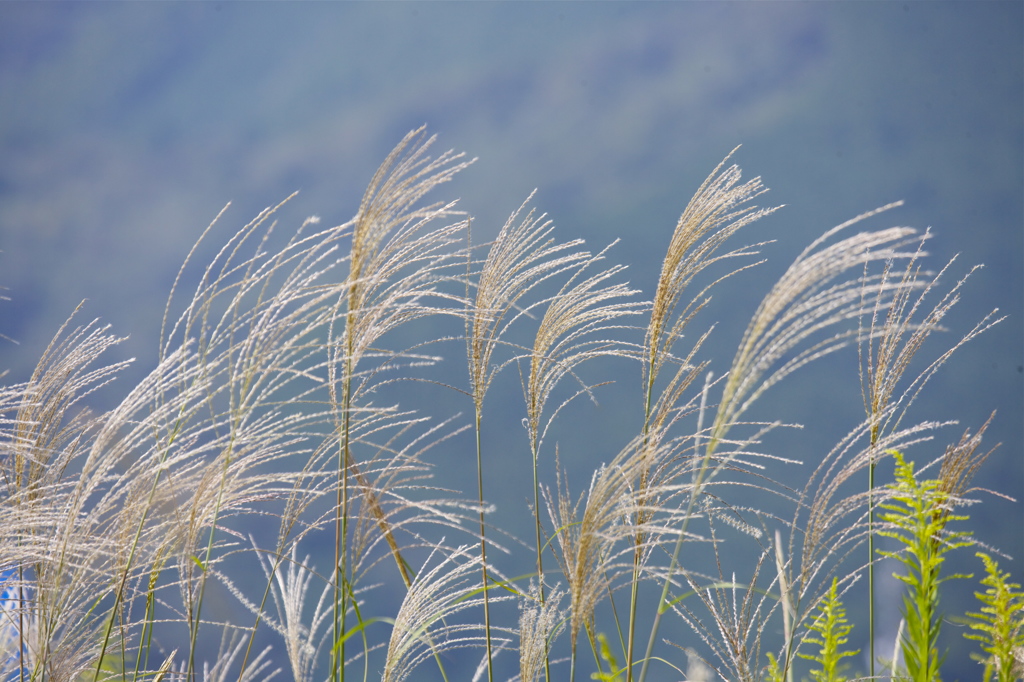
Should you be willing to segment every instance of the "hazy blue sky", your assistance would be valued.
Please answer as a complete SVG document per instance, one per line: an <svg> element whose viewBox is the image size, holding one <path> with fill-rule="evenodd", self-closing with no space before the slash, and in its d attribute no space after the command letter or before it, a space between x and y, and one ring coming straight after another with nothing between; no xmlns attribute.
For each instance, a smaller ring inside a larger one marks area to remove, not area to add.
<svg viewBox="0 0 1024 682"><path fill-rule="evenodd" d="M760 175L772 190L763 202L788 205L756 228L757 238L779 240L765 251L771 262L728 291L736 304L718 309L728 349L768 284L818 233L859 213L900 198L908 203L871 225L901 224L933 229L934 266L960 253L949 283L982 262L950 323L951 335L963 332L996 306L1009 318L967 349L936 380L921 418L960 418L949 439L1000 410L988 441L1002 443L983 480L1017 497L1024 495L1024 331L1024 76L1024 6L1021 2L337 3L1 3L0 7L0 281L11 301L0 302L0 332L22 343L0 347L0 365L23 379L54 330L82 299L88 299L83 318L100 317L131 338L124 351L150 366L167 289L194 239L229 200L222 237L295 190L302 191L281 219L297 224L308 214L338 224L353 216L362 188L386 152L410 129L425 124L440 136L438 147L464 151L480 160L445 191L475 216L475 230L491 234L535 187L537 207L549 213L565 238L582 236L597 247L623 236L615 256L630 265L632 282L650 292L670 230L694 188L731 149L747 176ZM1021 504L994 502L989 520L1015 520L1017 530L991 529L1012 554L1018 581L1024 565ZM832 404L821 375L792 399L808 408ZM837 404L836 429L859 417Z"/></svg>

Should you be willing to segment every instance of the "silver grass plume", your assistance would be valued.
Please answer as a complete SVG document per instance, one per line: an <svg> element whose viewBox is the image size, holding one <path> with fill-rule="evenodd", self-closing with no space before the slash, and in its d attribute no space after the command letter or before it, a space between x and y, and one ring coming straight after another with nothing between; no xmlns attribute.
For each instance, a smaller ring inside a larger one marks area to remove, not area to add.
<svg viewBox="0 0 1024 682"><path fill-rule="evenodd" d="M409 133L386 158L366 189L358 214L352 222L349 273L332 316L328 346L328 385L334 412L342 475L346 482L351 475L361 493L366 508L373 514L387 541L406 585L412 580L379 499L378 492L353 458L351 433L355 427L359 395L369 388L366 377L358 374L360 363L379 338L403 324L433 313L451 314L451 310L429 302L452 297L438 285L450 277L450 270L459 258L446 249L456 242L464 226L463 222L426 231L433 222L453 215L452 204L416 205L420 198L469 164L458 160L462 157L449 151L434 159L425 155L435 138L425 139L422 129ZM348 505L348 500L339 498L339 505ZM340 334L335 329L342 322Z"/></svg>
<svg viewBox="0 0 1024 682"><path fill-rule="evenodd" d="M556 386L567 376L575 379L582 393L590 394L591 388L575 374L575 368L587 361L602 357L630 357L622 342L600 337L622 327L621 318L638 314L648 304L626 300L638 293L622 283L605 284L626 268L617 265L585 277L586 270L604 258L610 246L600 253L580 261L572 275L555 295L546 300L545 312L539 323L529 355L530 371L523 385L527 408L526 426L531 443L540 446L546 429L542 427L542 420L547 402ZM561 403L547 421L549 425L565 403Z"/></svg>
<svg viewBox="0 0 1024 682"><path fill-rule="evenodd" d="M538 585L531 583L530 589L520 600L519 634L520 638L519 655L520 682L536 682L544 668L549 652L549 643L557 637L565 625L564 615L559 606L564 593L557 588L547 595L543 595Z"/></svg>
<svg viewBox="0 0 1024 682"><path fill-rule="evenodd" d="M582 239L557 244L551 236L553 225L544 215L537 216L532 209L520 218L530 199L529 197L509 218L490 247L477 279L476 292L467 315L467 353L472 397L479 412L492 380L512 359L494 363L493 356L507 330L519 318L530 313L520 303L524 296L541 283L591 258L590 253L572 250L582 245Z"/></svg>
<svg viewBox="0 0 1024 682"><path fill-rule="evenodd" d="M927 311L925 301L938 287L940 280L952 266L954 258L928 280L929 273L922 271L919 261L926 254L922 248L931 235L927 231L921 238L918 248L908 259L902 274L893 274L894 262L889 260L876 284L865 282L864 297L874 302L868 326L861 322L859 350L862 394L867 417L873 422L872 433L875 438L886 428L897 429L902 417L928 381L956 350L1003 319L995 317L997 310L989 312L967 333L932 362L897 396L897 388L911 361L933 332L942 330L942 321L959 301L960 291L972 273L982 266L975 266ZM891 298L882 295L892 289ZM890 410L890 405L897 405L899 410Z"/></svg>
<svg viewBox="0 0 1024 682"><path fill-rule="evenodd" d="M767 191L758 176L740 185L741 171L735 164L722 171L733 150L712 172L697 190L680 217L669 244L661 269L644 343L644 386L648 401L647 414L651 412L653 387L665 363L674 359L673 350L693 316L707 304L710 285L684 305L683 294L694 278L711 265L732 258L756 254L756 245L744 247L722 254L717 253L728 239L740 229L781 207L762 209L747 203ZM670 410L673 406L667 403L663 410Z"/></svg>
<svg viewBox="0 0 1024 682"><path fill-rule="evenodd" d="M896 203L868 212L829 230L806 247L764 298L747 327L731 367L715 419L707 451L713 452L719 440L762 393L794 371L812 361L846 346L854 332L842 329L802 349L778 365L792 351L817 334L825 333L851 319L858 319L865 309L873 307L873 302L865 302L862 295L867 275L850 279L837 279L849 270L876 261L885 261L913 255L900 250L915 232L912 228L895 227L873 232L864 232L827 245L828 241L841 231L878 213L900 204Z"/></svg>
<svg viewBox="0 0 1024 682"><path fill-rule="evenodd" d="M556 556L566 580L570 603L568 627L571 647L574 653L579 632L584 629L591 638L595 634L590 630L596 607L618 575L632 573L634 526L622 522L642 512L659 513L665 517L656 525L651 523L644 529L649 543L663 542L665 537L673 539L679 534L683 511L673 505L661 503L656 509L638 509L635 488L640 472L654 468L679 456L682 441L659 441L657 446L637 435L612 461L595 472L587 494L574 502L560 474L557 495L545 490L548 513L555 530ZM654 500L687 493L690 484L667 479L649 493Z"/></svg>
<svg viewBox="0 0 1024 682"><path fill-rule="evenodd" d="M395 619L387 649L381 682L401 682L409 678L414 669L426 659L452 649L479 645L482 637L479 625L448 623L450 617L465 610L479 607L481 599L473 596L480 587L470 575L479 569L480 557L470 554L467 547L459 547L446 552L438 562L431 566L435 552L423 564L406 593Z"/></svg>

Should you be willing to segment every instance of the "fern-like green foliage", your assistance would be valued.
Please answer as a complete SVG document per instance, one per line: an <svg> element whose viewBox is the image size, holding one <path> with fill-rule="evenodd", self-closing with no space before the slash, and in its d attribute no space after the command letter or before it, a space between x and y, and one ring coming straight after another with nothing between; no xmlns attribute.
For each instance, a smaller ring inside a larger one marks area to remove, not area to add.
<svg viewBox="0 0 1024 682"><path fill-rule="evenodd" d="M818 654L798 654L800 657L818 664L822 668L810 670L810 674L814 682L844 682L847 678L840 673L846 666L841 664L843 658L854 656L860 651L849 651L844 649L853 626L848 623L845 610L837 592L838 579L833 578L832 585L818 606L818 613L813 621L808 625L808 629L816 635L805 638L805 643L818 645Z"/></svg>
<svg viewBox="0 0 1024 682"><path fill-rule="evenodd" d="M982 659L985 665L984 681L988 682L994 678L1000 682L1012 682L1024 675L1024 595L1019 584L1009 582L1010 573L1000 572L998 563L985 553L979 551L976 555L984 561L987 576L980 581L987 588L984 593L976 592L976 597L983 605L980 613L968 612L969 626L973 632L965 633L966 638L981 642L981 648L988 656Z"/></svg>
<svg viewBox="0 0 1024 682"><path fill-rule="evenodd" d="M767 656L769 663L764 669L764 678L765 682L785 682L785 674L783 673L782 666L778 659L771 652L767 652Z"/></svg>
<svg viewBox="0 0 1024 682"><path fill-rule="evenodd" d="M906 546L901 552L879 551L882 556L899 560L905 566L906 574L893 574L909 587L903 598L903 613L906 625L901 643L901 649L908 678L914 682L940 682L939 669L944 657L939 655L937 644L941 622L938 608L940 584L953 578L971 576L959 575L940 577L942 562L949 551L972 544L968 533L946 531L948 522L967 520L966 516L952 514L950 495L943 491L941 481L936 479L918 481L913 470L913 462L906 462L900 452L890 451L896 461L895 482L889 486L892 498L880 506L886 511L881 519L889 525L889 530L878 531L880 535L898 540Z"/></svg>
<svg viewBox="0 0 1024 682"><path fill-rule="evenodd" d="M600 632L597 636L599 652L601 659L608 665L608 672L600 671L591 674L591 679L601 682L622 682L624 679L625 670L619 666L618 661L613 652L606 636Z"/></svg>

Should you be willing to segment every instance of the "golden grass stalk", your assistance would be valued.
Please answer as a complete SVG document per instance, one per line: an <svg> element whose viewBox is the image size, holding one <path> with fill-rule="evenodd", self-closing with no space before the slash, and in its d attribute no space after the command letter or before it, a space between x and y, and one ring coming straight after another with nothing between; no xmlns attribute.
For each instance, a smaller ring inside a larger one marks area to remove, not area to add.
<svg viewBox="0 0 1024 682"><path fill-rule="evenodd" d="M647 403L644 417L649 417L655 383L664 364L673 358L673 348L696 313L708 303L708 286L683 306L683 294L696 276L710 266L720 261L756 253L756 245L744 247L722 254L717 253L729 238L743 227L775 211L780 207L760 209L747 203L767 191L758 176L740 185L741 171L736 165L721 169L736 150L734 149L712 172L692 197L677 223L664 258L653 302L644 345L644 384Z"/></svg>
<svg viewBox="0 0 1024 682"><path fill-rule="evenodd" d="M602 336L622 327L619 319L638 314L646 304L625 300L639 293L622 284L606 284L607 280L619 274L625 268L618 265L585 277L585 271L604 257L609 247L599 254L581 261L572 275L548 301L529 355L530 371L523 384L527 415L525 421L532 461L536 559L539 600L545 600L545 576L542 557L542 537L538 472L539 453L547 430L563 407L582 394L590 394L593 401L592 388L577 375L576 368L587 361L603 357L629 357L633 354L621 343ZM578 391L560 404L545 418L545 407L558 384L567 377L574 379L579 387ZM550 675L545 654L545 669L549 680Z"/></svg>
<svg viewBox="0 0 1024 682"><path fill-rule="evenodd" d="M333 638L342 645L333 656L332 680L344 675L344 620L350 587L345 587L351 562L347 551L351 478L361 488L367 509L374 513L406 585L412 580L375 493L352 456L353 415L359 393L367 388L366 379L358 376L360 362L378 339L400 325L427 315L445 311L429 303L431 298L448 297L437 284L444 279L454 256L445 249L455 241L463 225L455 225L425 232L426 225L452 215L452 204L434 204L419 208L417 202L434 187L446 181L468 164L449 151L432 160L425 155L434 138L423 141L423 129L408 134L384 161L369 184L352 227L348 277L330 323L328 374L330 399L335 415L338 450L335 531L335 586Z"/></svg>
<svg viewBox="0 0 1024 682"><path fill-rule="evenodd" d="M773 552L769 547L759 554L748 583L737 582L735 572L727 577L722 572L717 541L713 539L711 544L714 550L719 572L718 580L712 581L687 573L686 580L695 596L711 617L700 617L684 602L674 603L672 608L698 635L719 661L720 665L714 668L723 679L739 682L757 682L760 678L758 674L763 626L775 602L768 596L753 589L764 563Z"/></svg>
<svg viewBox="0 0 1024 682"><path fill-rule="evenodd" d="M756 245L739 248L723 254L718 253L729 238L743 227L773 212L779 208L760 209L748 202L767 191L758 177L740 184L741 172L736 164L722 170L735 148L708 176L691 199L677 223L664 258L646 330L643 350L644 434L663 433L680 410L680 403L692 382L705 368L707 364L694 362L695 355L709 334L710 329L695 341L686 357L681 360L675 353L675 346L694 317L710 300L709 291L716 283L750 266L740 267L717 279L684 304L683 295L696 276L719 261L756 254ZM637 604L641 551L645 541L642 533L638 533L630 604L626 659L627 680L632 681ZM646 509L650 472L642 470L637 487L639 508ZM671 378L655 398L655 387L666 363L677 365ZM643 515L632 521L641 528L650 520ZM641 676L647 671L645 663Z"/></svg>
<svg viewBox="0 0 1024 682"><path fill-rule="evenodd" d="M494 362L494 352L504 344L502 337L517 320L529 314L529 307L521 304L525 296L538 285L570 269L577 268L590 258L590 253L572 250L583 244L581 239L559 244L550 236L554 226L543 215L537 216L532 209L520 218L530 199L528 198L508 219L489 249L476 280L476 292L466 318L466 337L471 396L474 403L476 431L480 546L487 657L488 679L493 682L490 607L484 502L481 432L484 400L494 377L519 356Z"/></svg>
<svg viewBox="0 0 1024 682"><path fill-rule="evenodd" d="M648 544L641 549L645 554L666 537L673 538L680 532L681 512L670 503L676 496L687 493L690 485L675 483L674 479L685 472L686 461L676 466L676 477L667 477L649 491L649 499L657 501L650 509L638 509L635 487L642 471L655 469L678 459L682 440L647 439L638 435L612 461L595 472L587 493L574 501L560 475L557 493L544 489L548 512L555 530L555 555L566 581L570 602L568 628L571 657L570 679L574 678L578 635L584 630L595 648L593 625L595 609L621 574L632 576L637 528L631 523L622 523L642 513L653 519L656 512L664 517L657 523L651 522L639 530L644 533Z"/></svg>

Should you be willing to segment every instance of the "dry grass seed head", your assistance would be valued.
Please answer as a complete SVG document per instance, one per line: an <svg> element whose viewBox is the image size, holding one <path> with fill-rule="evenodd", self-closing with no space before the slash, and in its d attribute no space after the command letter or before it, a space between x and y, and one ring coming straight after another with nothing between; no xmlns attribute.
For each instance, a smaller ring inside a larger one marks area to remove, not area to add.
<svg viewBox="0 0 1024 682"><path fill-rule="evenodd" d="M852 332L843 329L805 348L778 366L779 361L809 338L853 318L859 318L865 306L874 305L863 301L863 277L830 283L849 270L873 261L908 257L899 250L915 232L909 228L891 228L874 232L861 233L823 247L830 238L843 229L898 204L891 204L853 219L826 232L803 251L764 298L747 327L731 368L715 420L714 433L708 447L713 450L717 441L764 391L803 365L845 346Z"/></svg>
<svg viewBox="0 0 1024 682"><path fill-rule="evenodd" d="M969 492L968 485L976 472L998 446L998 444L985 453L978 453L982 438L995 416L994 411L983 425L973 435L967 429L957 443L948 445L941 460L938 478L940 482L940 491L955 503L961 502L964 494Z"/></svg>
<svg viewBox="0 0 1024 682"><path fill-rule="evenodd" d="M59 481L70 461L79 451L78 446L83 436L95 423L86 410L80 410L76 415L70 412L92 393L114 379L131 361L92 367L103 353L124 340L107 333L108 326L98 327L95 321L73 330L69 329L74 313L60 328L41 357L29 381L16 387L17 403L9 405L17 410L4 432L3 457L0 472L8 489L7 497L16 500L24 495L30 498L34 487Z"/></svg>
<svg viewBox="0 0 1024 682"><path fill-rule="evenodd" d="M520 643L519 650L520 682L534 682L539 678L549 651L549 643L556 638L565 625L564 614L559 608L564 592L556 588L549 593L545 598L541 598L539 588L535 583L531 583L529 591L525 597L520 599L520 610L519 627Z"/></svg>
<svg viewBox="0 0 1024 682"><path fill-rule="evenodd" d="M426 561L406 593L394 622L385 660L382 682L400 682L409 678L413 670L428 657L451 649L477 645L481 642L480 625L449 623L447 619L459 612L480 607L483 597L473 597L479 586L475 578L480 566L480 558L469 553L469 547L458 547L444 553L444 557L435 566L429 566L434 554Z"/></svg>
<svg viewBox="0 0 1024 682"><path fill-rule="evenodd" d="M587 268L604 257L606 250L582 262L556 295L547 301L547 307L538 327L530 357L530 374L524 388L527 404L527 427L533 442L542 439L540 426L545 405L558 383L567 376L572 376L579 384L581 392L590 393L590 388L575 372L575 368L584 362L600 357L627 357L631 355L622 343L598 337L620 327L618 321L624 317L638 314L646 304L627 300L638 292L621 283L608 285L604 283L624 270L625 266L614 266L585 278L584 273Z"/></svg>
<svg viewBox="0 0 1024 682"><path fill-rule="evenodd" d="M697 303L706 291L694 298L679 315L675 315L683 292L697 274L719 260L754 253L747 247L719 256L714 254L739 229L773 212L778 208L763 209L743 205L767 191L758 177L738 185L742 172L734 165L722 171L722 167L731 156L732 151L715 169L699 188L680 217L666 253L657 287L645 341L645 368L647 385L652 386L664 361L671 356L672 346L682 335L685 326L702 303Z"/></svg>
<svg viewBox="0 0 1024 682"><path fill-rule="evenodd" d="M867 416L875 422L874 433L884 428L896 429L913 400L930 378L958 348L1002 319L995 319L996 309L989 313L968 333L933 362L912 381L895 403L901 409L888 411L900 380L915 356L932 332L942 330L942 321L959 300L959 292L969 277L980 265L973 268L950 289L918 323L914 319L955 259L951 260L928 281L923 281L918 259L926 255L922 246L931 235L927 231L921 238L917 249L909 258L899 282L891 282L890 273L894 262L888 261L875 287L865 286L864 296L874 301L869 328L860 332L859 354L862 391ZM891 290L891 299L884 293ZM886 320L880 321L884 310ZM919 292L915 299L913 292Z"/></svg>
<svg viewBox="0 0 1024 682"><path fill-rule="evenodd" d="M454 175L468 166L473 161L459 161L464 156L449 151L432 160L425 154L437 136L427 138L423 127L407 134L380 166L365 191L355 222L351 252L351 282L357 282L363 278L365 268L376 256L385 237L398 226L437 217L440 203L416 208L415 204L433 188L451 179Z"/></svg>
<svg viewBox="0 0 1024 682"><path fill-rule="evenodd" d="M264 612L263 617L283 639L292 673L292 679L296 682L307 682L311 680L318 652L325 641L320 631L331 612L326 607L331 585L326 585L308 621L304 617L310 583L314 575L313 569L308 568L309 556L299 562L296 545L292 545L288 557L278 556L273 563L261 553L256 553L265 574L272 586L271 593L277 613L276 622L269 620Z"/></svg>
<svg viewBox="0 0 1024 682"><path fill-rule="evenodd" d="M631 572L637 532L643 532L651 544L667 534L673 538L678 532L680 520L678 510L667 504L651 509L638 507L635 489L642 471L656 469L662 459L671 458L678 443L644 445L643 436L638 436L621 451L612 461L594 473L588 492L574 503L559 471L557 499L545 488L544 495L557 540L555 556L567 581L570 600L569 630L571 645L574 651L580 629L591 625L596 607L605 596L616 575ZM648 498L653 505L687 490L689 486L679 486L666 483L650 490ZM650 524L640 529L622 522L641 513L650 518L656 511L668 514L668 520L656 527ZM645 553L649 548L645 545L639 549Z"/></svg>
<svg viewBox="0 0 1024 682"><path fill-rule="evenodd" d="M710 625L707 618L682 602L674 604L672 608L712 651L721 664L716 670L723 679L741 682L753 682L757 680L762 630L771 612L779 606L766 593L758 597L754 585L767 558L775 551L766 547L760 554L748 584L738 584L734 573L729 580L722 574L720 562L718 580L710 586L703 584L708 578L689 573L683 573L687 583L710 617ZM712 542L717 560L718 549L712 525Z"/></svg>
<svg viewBox="0 0 1024 682"><path fill-rule="evenodd" d="M550 236L554 226L542 215L537 217L532 209L520 219L530 197L509 218L490 247L477 279L475 297L467 317L467 352L472 393L477 410L482 410L483 401L492 380L508 361L492 365L493 353L511 324L526 312L520 302L527 293L543 282L591 258L588 252L571 251L582 244L581 239L558 244Z"/></svg>
<svg viewBox="0 0 1024 682"><path fill-rule="evenodd" d="M904 451L918 443L930 441L934 431L943 424L927 422L883 434L871 443L871 420L865 420L838 443L822 460L809 478L800 495L790 527L796 529L803 528L802 532L792 532L789 542L789 555L800 559L792 579L797 601L805 602L809 596L815 597L827 590L831 575L867 538L869 532L868 509L869 502L877 503L884 491L876 489L873 493L859 488L854 492L844 493L844 488L851 480L892 451Z"/></svg>
<svg viewBox="0 0 1024 682"><path fill-rule="evenodd" d="M338 381L348 382L360 360L384 334L413 319L437 313L460 314L461 308L440 307L426 302L432 298L461 300L437 286L450 277L449 271L463 258L448 248L459 240L468 223L462 222L424 232L427 226L454 215L454 203L417 206L418 201L433 188L449 180L472 162L460 160L463 155L446 152L434 159L425 155L435 138L425 139L423 128L408 134L395 148L378 169L364 194L358 214L353 221L349 267L344 296L339 299L334 314L335 320L343 319L342 340L335 340L335 322L331 323L331 360L329 365L331 390Z"/></svg>

